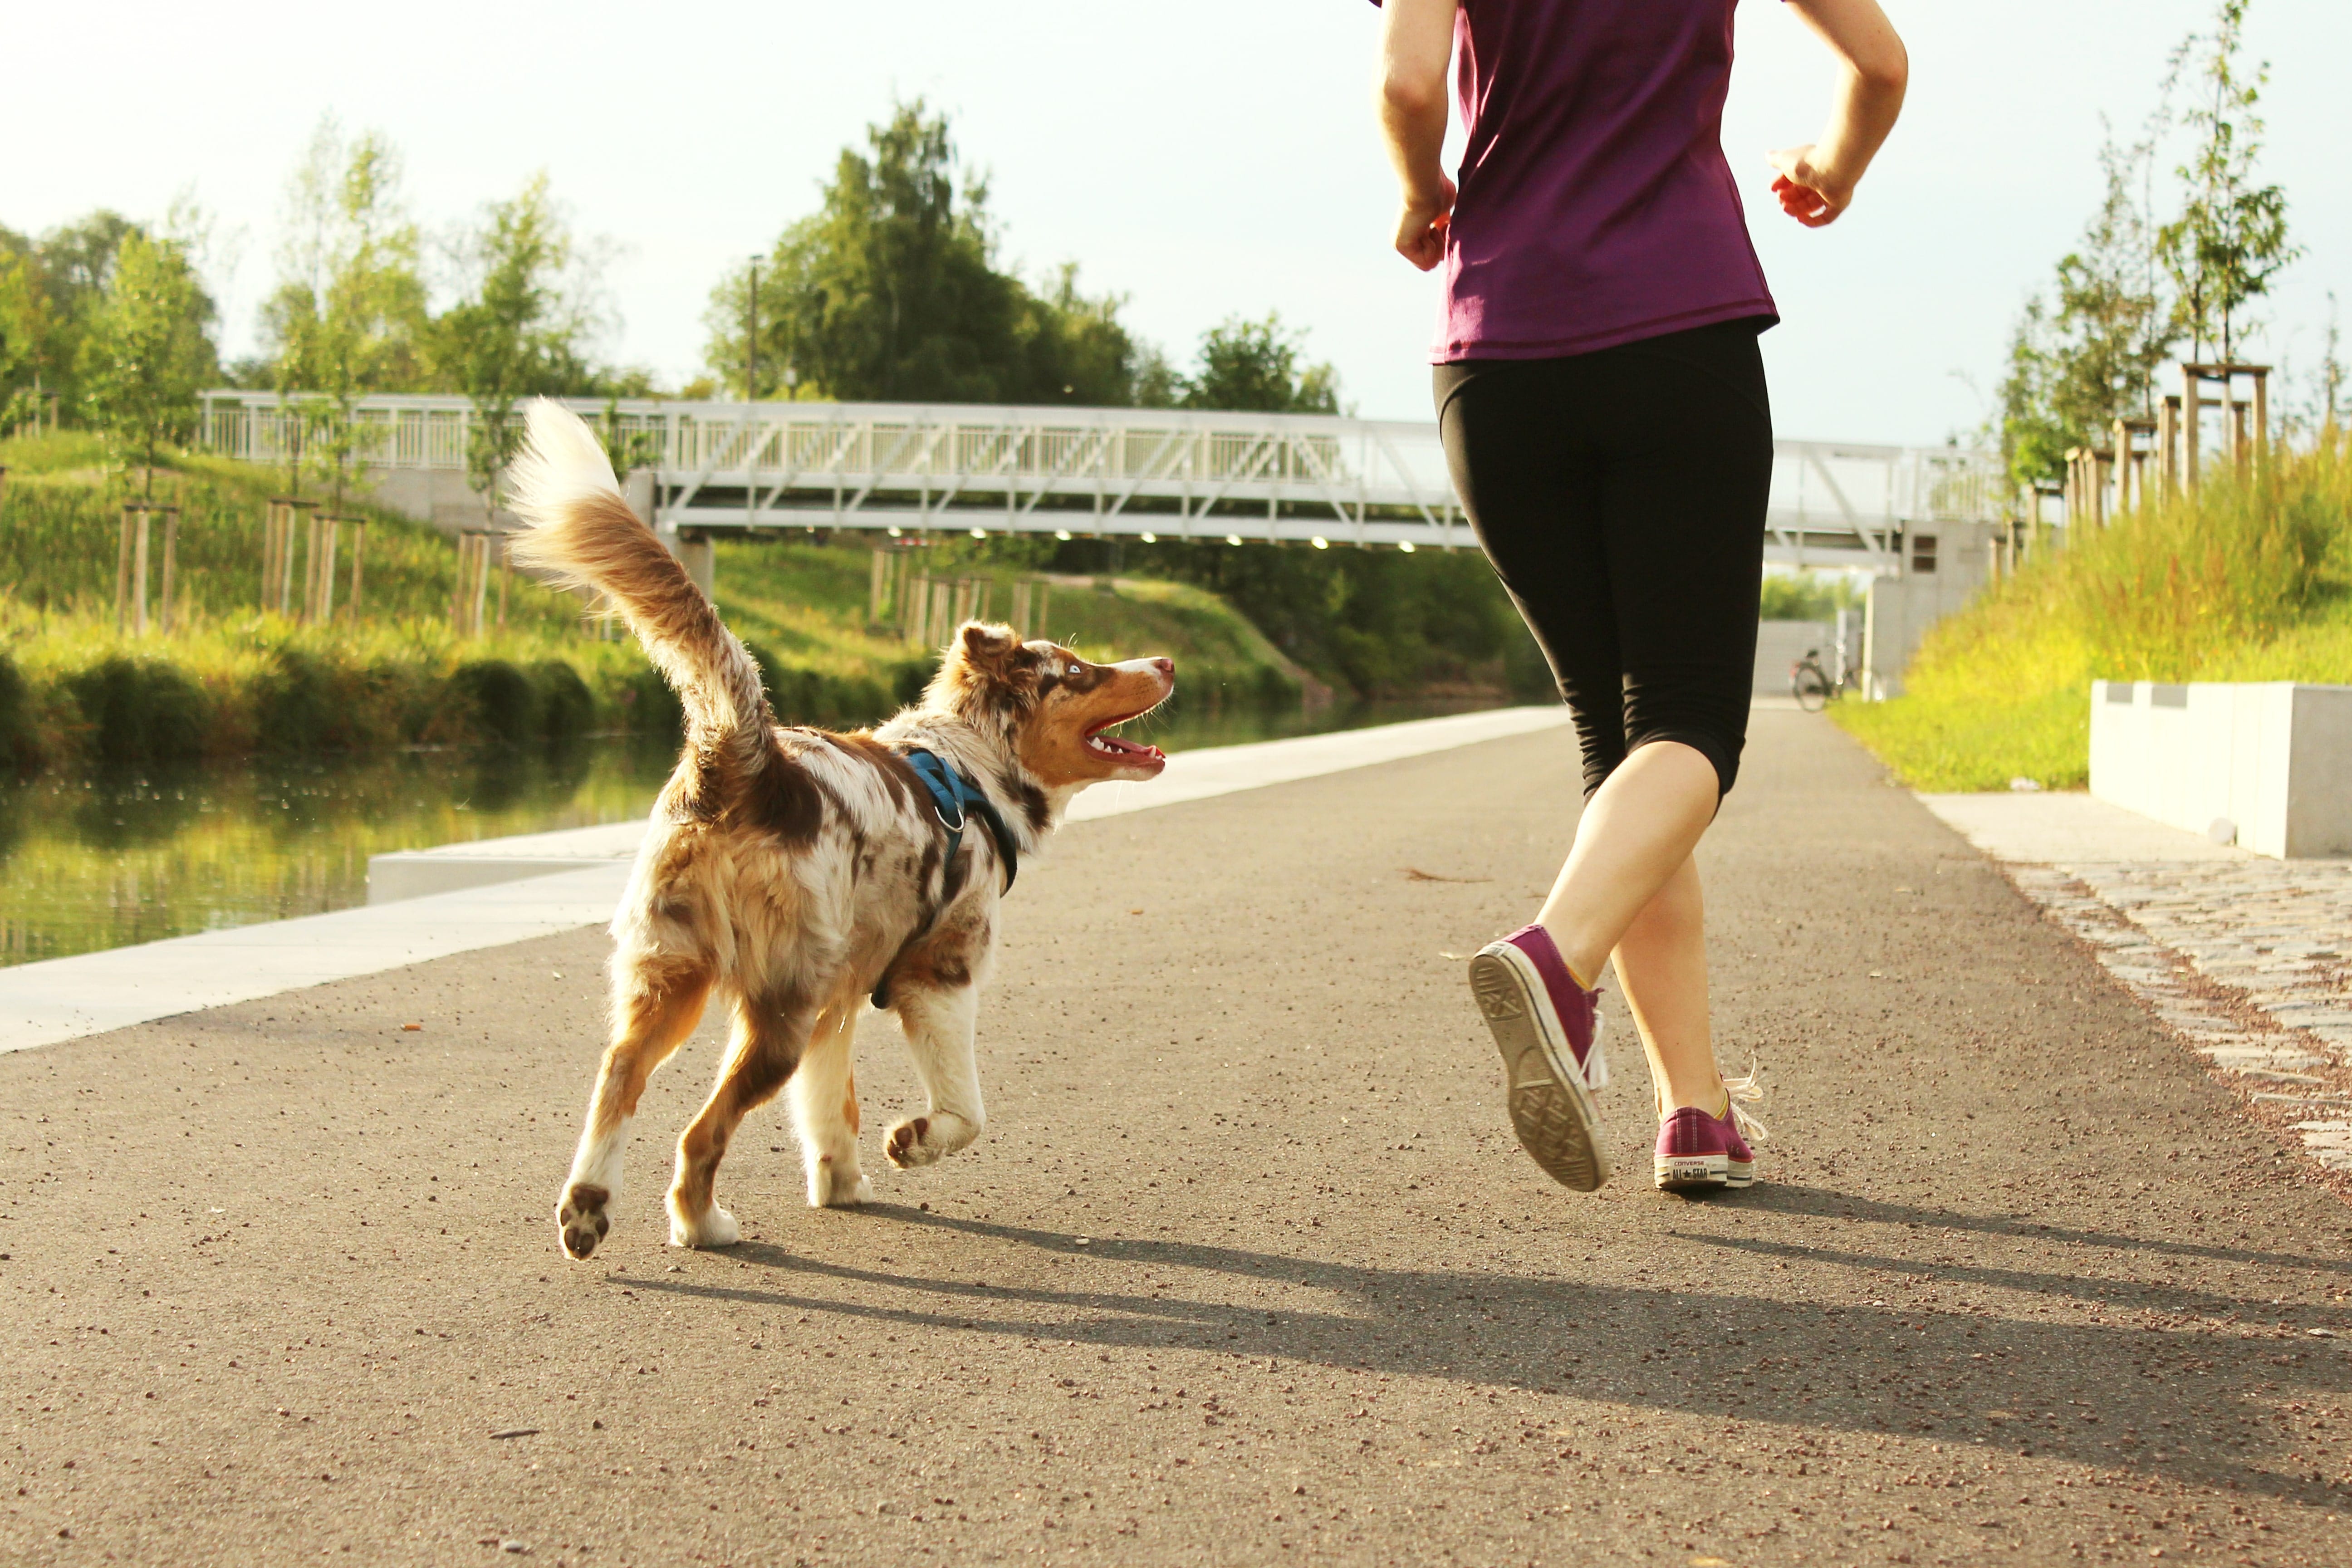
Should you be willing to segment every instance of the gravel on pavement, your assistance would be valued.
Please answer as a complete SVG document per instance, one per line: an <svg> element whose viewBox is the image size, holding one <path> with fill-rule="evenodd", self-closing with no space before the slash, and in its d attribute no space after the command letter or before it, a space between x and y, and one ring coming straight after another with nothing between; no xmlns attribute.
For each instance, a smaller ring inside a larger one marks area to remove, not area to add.
<svg viewBox="0 0 2352 1568"><path fill-rule="evenodd" d="M669 1143L709 1087L715 1023L654 1080L611 1239L586 1266L562 1259L550 1217L599 1046L601 932L560 935L0 1057L0 1560L11 1563L545 1563L624 1564L929 1562L1644 1563L2332 1563L2352 1547L2352 1215L2061 927L1818 716L1759 711L1740 784L1704 847L1723 1057L1771 1089L1756 1189L1694 1203L1625 1179L1590 1197L1556 1188L1516 1148L1463 959L1538 902L1572 829L1577 769L1564 732L1528 736L1076 826L1021 879L981 1028L991 1124L974 1149L917 1173L870 1162L880 1201L862 1212L811 1212L780 1109L750 1121L719 1182L747 1237L723 1254L671 1250L659 1208ZM869 1135L912 1093L898 1041L869 1023L859 1062ZM1604 1104L1621 1170L1645 1171L1648 1092L1633 1050Z"/></svg>

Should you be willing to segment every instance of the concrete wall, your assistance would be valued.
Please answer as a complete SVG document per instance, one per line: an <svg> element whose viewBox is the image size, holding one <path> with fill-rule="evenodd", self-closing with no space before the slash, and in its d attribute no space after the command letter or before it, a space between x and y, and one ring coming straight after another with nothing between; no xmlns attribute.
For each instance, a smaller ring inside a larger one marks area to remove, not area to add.
<svg viewBox="0 0 2352 1568"><path fill-rule="evenodd" d="M1790 668L1810 649L1818 649L1822 668L1833 675L1834 624L1826 622L1766 620L1759 622L1752 689L1753 695L1788 697L1790 693Z"/></svg>
<svg viewBox="0 0 2352 1568"><path fill-rule="evenodd" d="M445 469L384 468L371 473L373 499L382 506L455 536L460 530L483 528L485 516L480 496L471 489L463 471ZM502 529L519 526L512 515L502 510L498 515L498 526Z"/></svg>
<svg viewBox="0 0 2352 1568"><path fill-rule="evenodd" d="M2092 685L2091 794L2161 822L2275 858L2352 856L2352 687L2272 683L2135 683L2099 681Z"/></svg>
<svg viewBox="0 0 2352 1568"><path fill-rule="evenodd" d="M2001 525L1962 522L1914 524L1905 536L1897 576L1874 579L1868 592L1862 661L1873 700L1901 694L1903 675L1921 638L1936 622L1963 606L1991 578L1993 542Z"/></svg>

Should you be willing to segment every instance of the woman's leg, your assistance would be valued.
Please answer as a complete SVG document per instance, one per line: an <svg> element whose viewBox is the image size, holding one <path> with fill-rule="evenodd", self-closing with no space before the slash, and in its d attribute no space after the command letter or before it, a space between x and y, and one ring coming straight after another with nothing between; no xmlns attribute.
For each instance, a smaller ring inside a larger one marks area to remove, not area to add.
<svg viewBox="0 0 2352 1568"><path fill-rule="evenodd" d="M1727 1099L1712 1047L1701 884L1695 860L1686 858L1626 930L1613 954L1615 967L1649 1059L1660 1117L1687 1105L1721 1116Z"/></svg>

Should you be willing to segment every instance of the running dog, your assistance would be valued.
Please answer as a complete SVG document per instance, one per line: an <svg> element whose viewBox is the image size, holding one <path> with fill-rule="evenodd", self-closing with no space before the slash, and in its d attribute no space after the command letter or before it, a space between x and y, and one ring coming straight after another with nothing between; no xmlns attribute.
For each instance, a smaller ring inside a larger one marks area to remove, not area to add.
<svg viewBox="0 0 2352 1568"><path fill-rule="evenodd" d="M687 717L684 752L658 800L612 930L610 1036L574 1159L555 1208L562 1246L572 1258L587 1259L606 1235L620 1195L627 1130L649 1076L692 1032L713 994L733 1005L733 1032L711 1095L680 1138L668 1200L672 1245L715 1248L739 1240L738 1221L714 1201L715 1173L743 1116L789 1085L811 1205L856 1205L872 1195L860 1164L852 1041L868 999L898 1015L929 1104L888 1127L883 1152L898 1167L925 1166L971 1143L984 1124L973 1045L978 993L990 967L1000 897L1088 784L1155 778L1166 764L1160 751L1107 732L1158 706L1174 689L1167 658L1096 665L1061 646L975 621L961 626L923 699L876 730L842 734L775 723L754 662L670 552L623 500L604 451L584 423L550 401L530 406L528 447L511 469L512 507L529 527L512 538L511 558L557 582L603 592L678 693Z"/></svg>

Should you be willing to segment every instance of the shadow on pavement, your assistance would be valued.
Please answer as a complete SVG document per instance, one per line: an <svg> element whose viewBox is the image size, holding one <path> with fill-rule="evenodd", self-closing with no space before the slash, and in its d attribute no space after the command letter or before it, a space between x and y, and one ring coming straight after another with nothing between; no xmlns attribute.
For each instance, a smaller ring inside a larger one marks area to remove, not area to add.
<svg viewBox="0 0 2352 1568"><path fill-rule="evenodd" d="M2155 1333L2149 1327L2027 1321L1873 1304L1862 1307L1452 1271L1348 1266L1212 1245L1097 1238L879 1205L863 1210L869 1218L1022 1248L1016 1271L1033 1272L1042 1253L1139 1275L1134 1289L1014 1288L848 1267L747 1241L729 1255L756 1267L887 1293L875 1300L625 1276L611 1282L635 1289L916 1328L960 1330L1126 1349L1202 1350L1538 1390L1734 1420L1812 1425L1972 1444L2339 1509L2352 1489L2320 1474L2259 1468L2258 1460L2294 1458L2275 1432L2255 1426L2283 1374L2308 1392L2352 1387L2341 1342ZM2236 1311L2236 1300L2035 1272L1958 1268L1948 1277L2067 1297L2143 1293L2150 1305ZM1191 1268L1328 1293L1342 1300L1308 1310L1192 1299L1149 1275ZM1915 1260L1684 1235L1678 1238L1804 1261L1923 1272ZM1937 1215L1814 1191L1809 1197L1853 1208Z"/></svg>
<svg viewBox="0 0 2352 1568"><path fill-rule="evenodd" d="M2352 1259L2319 1258L2074 1229L2021 1218L1967 1214L1862 1198L1832 1190L1797 1185L1760 1184L1738 1195L1739 1205L1785 1213L1974 1232L2032 1241L2076 1242L2121 1250L2309 1269L2352 1276Z"/></svg>

